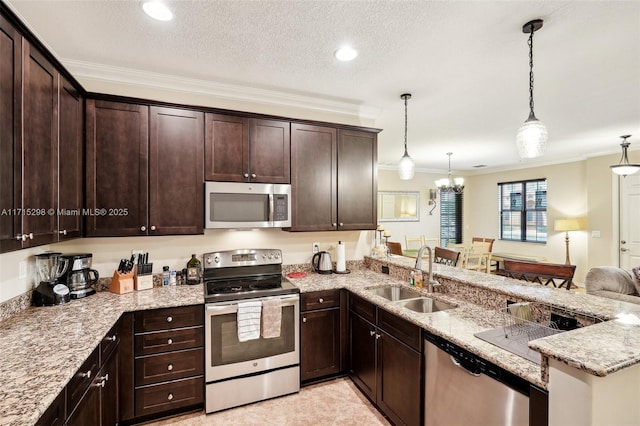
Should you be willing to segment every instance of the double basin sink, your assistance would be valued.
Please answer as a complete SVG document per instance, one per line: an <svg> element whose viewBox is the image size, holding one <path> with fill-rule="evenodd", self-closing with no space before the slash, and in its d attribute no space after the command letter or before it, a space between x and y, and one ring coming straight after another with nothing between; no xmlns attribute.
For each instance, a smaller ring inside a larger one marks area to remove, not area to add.
<svg viewBox="0 0 640 426"><path fill-rule="evenodd" d="M456 308L458 306L423 296L418 292L410 288L390 286L388 287L372 287L364 289L375 295L380 296L392 302L396 306L414 311L420 313L432 313Z"/></svg>

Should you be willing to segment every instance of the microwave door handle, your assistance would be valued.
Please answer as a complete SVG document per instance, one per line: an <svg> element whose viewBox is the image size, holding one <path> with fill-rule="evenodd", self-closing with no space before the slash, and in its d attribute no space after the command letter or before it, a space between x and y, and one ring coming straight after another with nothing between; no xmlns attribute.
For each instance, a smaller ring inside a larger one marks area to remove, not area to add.
<svg viewBox="0 0 640 426"><path fill-rule="evenodd" d="M273 219L274 203L274 199L275 197L273 192L272 192L268 194L269 199L269 203L268 220L272 227L274 218Z"/></svg>

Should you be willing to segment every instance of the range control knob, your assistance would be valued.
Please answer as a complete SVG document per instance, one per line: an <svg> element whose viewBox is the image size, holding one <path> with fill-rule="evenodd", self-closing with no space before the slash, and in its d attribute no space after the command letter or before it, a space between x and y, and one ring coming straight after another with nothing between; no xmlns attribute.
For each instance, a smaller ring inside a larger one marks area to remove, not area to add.
<svg viewBox="0 0 640 426"><path fill-rule="evenodd" d="M220 258L219 256L215 256L214 261L216 264L220 263Z"/></svg>
<svg viewBox="0 0 640 426"><path fill-rule="evenodd" d="M211 256L207 256L205 260L205 261L207 264L211 264L213 260Z"/></svg>

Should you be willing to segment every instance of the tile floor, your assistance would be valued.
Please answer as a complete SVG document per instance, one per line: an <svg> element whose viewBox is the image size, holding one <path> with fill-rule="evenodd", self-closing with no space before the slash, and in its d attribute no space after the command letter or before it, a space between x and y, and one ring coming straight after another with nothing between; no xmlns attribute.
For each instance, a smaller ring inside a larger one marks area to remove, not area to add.
<svg viewBox="0 0 640 426"><path fill-rule="evenodd" d="M360 392L348 378L339 378L333 380L305 387L301 389L299 393L256 403L207 415L202 412L188 414L155 422L148 424L153 426L234 425L242 426L253 425L324 425L341 425L365 426L390 425L383 417Z"/></svg>

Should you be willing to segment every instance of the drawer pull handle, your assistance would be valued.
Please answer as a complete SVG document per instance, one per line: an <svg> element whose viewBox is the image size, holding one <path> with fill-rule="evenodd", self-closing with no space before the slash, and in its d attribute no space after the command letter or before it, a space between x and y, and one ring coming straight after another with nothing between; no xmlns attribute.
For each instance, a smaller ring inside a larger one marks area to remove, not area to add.
<svg viewBox="0 0 640 426"><path fill-rule="evenodd" d="M117 340L117 335L114 334L113 336L108 336L104 339L107 341L114 342Z"/></svg>
<svg viewBox="0 0 640 426"><path fill-rule="evenodd" d="M174 397L172 393L169 393L167 398L169 401L173 400Z"/></svg>
<svg viewBox="0 0 640 426"><path fill-rule="evenodd" d="M371 331L370 332L370 336L374 336L376 334L375 331L375 330Z"/></svg>
<svg viewBox="0 0 640 426"><path fill-rule="evenodd" d="M167 341L167 344L171 345L173 342L173 341L170 337Z"/></svg>
<svg viewBox="0 0 640 426"><path fill-rule="evenodd" d="M303 323L306 323L307 322L307 318L305 317L303 317Z"/></svg>
<svg viewBox="0 0 640 426"><path fill-rule="evenodd" d="M171 322L173 321L173 318L170 316L169 315L166 319L166 321L170 323Z"/></svg>
<svg viewBox="0 0 640 426"><path fill-rule="evenodd" d="M106 382L109 380L109 375L108 373L106 374L100 378L101 381Z"/></svg>
<svg viewBox="0 0 640 426"><path fill-rule="evenodd" d="M172 366L174 365L170 364L167 366L167 370L170 371L172 371L174 367Z"/></svg>
<svg viewBox="0 0 640 426"><path fill-rule="evenodd" d="M89 370L85 373L80 373L80 376L85 378L90 379L92 375L92 374L91 370Z"/></svg>
<svg viewBox="0 0 640 426"><path fill-rule="evenodd" d="M319 303L323 303L324 301L324 299L322 298L320 298L318 299Z"/></svg>
<svg viewBox="0 0 640 426"><path fill-rule="evenodd" d="M106 384L105 380L101 380L100 382L94 384L94 386L103 388L107 385Z"/></svg>

